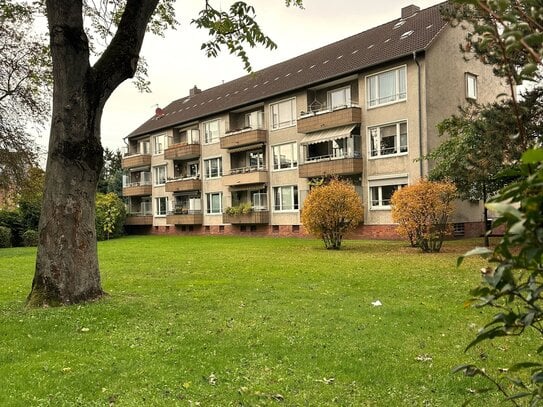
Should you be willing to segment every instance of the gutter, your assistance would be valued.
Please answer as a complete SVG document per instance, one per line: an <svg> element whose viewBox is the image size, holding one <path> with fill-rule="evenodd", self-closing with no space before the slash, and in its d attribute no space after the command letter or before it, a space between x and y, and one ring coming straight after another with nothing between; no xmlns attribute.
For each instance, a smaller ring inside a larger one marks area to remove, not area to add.
<svg viewBox="0 0 543 407"><path fill-rule="evenodd" d="M423 163L422 159L423 155L423 146L422 141L423 143L422 130L422 109L421 86L421 67L417 59L416 50L413 53L413 59L417 66L418 86L418 126L419 132L418 136L419 144L419 164L420 178L423 178Z"/></svg>

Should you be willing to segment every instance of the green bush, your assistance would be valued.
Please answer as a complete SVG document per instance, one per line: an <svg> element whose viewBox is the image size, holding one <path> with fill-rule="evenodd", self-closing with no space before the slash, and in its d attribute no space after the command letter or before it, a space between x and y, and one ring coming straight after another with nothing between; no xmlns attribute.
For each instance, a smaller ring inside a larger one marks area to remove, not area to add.
<svg viewBox="0 0 543 407"><path fill-rule="evenodd" d="M16 247L22 245L22 235L26 228L25 228L23 220L19 211L14 211L0 210L0 226L4 226L10 230L11 238L11 245Z"/></svg>
<svg viewBox="0 0 543 407"><path fill-rule="evenodd" d="M0 248L4 248L11 247L12 245L12 235L11 231L8 227L4 226L0 226Z"/></svg>
<svg viewBox="0 0 543 407"><path fill-rule="evenodd" d="M37 231L36 230L28 229L23 233L22 238L23 246L28 247L34 247L38 245L39 235Z"/></svg>
<svg viewBox="0 0 543 407"><path fill-rule="evenodd" d="M110 193L106 194L98 193L96 197L96 231L98 240L104 240L116 237L122 236L124 231L124 224L126 216L126 209L121 199L114 193Z"/></svg>

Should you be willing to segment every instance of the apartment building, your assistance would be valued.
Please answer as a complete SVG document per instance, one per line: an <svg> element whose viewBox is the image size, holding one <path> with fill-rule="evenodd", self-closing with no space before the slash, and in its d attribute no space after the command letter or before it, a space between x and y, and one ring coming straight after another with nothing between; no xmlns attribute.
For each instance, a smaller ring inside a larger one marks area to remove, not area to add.
<svg viewBox="0 0 543 407"><path fill-rule="evenodd" d="M415 182L429 173L428 162L416 160L438 145L436 124L457 111L458 106L473 101L482 103L494 101L505 89L489 68L475 60L465 61L458 48L465 34L460 28L452 28L443 21L440 14L441 4L422 10L413 5L403 8L395 20L246 76L207 90L191 89L188 95L155 112L153 116L126 137L127 151L122 163L125 172L123 192L128 208L127 229L142 233L244 233L289 235L303 232L300 211L312 183L324 176L334 175L351 180L363 202L365 217L356 234L368 237L395 237L389 199L396 189ZM478 235L481 231L482 207L480 202L459 202L453 220L457 235Z"/></svg>

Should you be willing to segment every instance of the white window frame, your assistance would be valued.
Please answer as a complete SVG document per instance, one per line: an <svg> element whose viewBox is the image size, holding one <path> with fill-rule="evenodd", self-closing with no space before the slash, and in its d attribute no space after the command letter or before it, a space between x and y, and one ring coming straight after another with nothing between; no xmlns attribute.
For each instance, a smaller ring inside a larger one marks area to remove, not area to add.
<svg viewBox="0 0 543 407"><path fill-rule="evenodd" d="M465 74L465 89L466 99L475 100L477 100L478 94L478 83L477 79L478 79L477 75L467 72Z"/></svg>
<svg viewBox="0 0 543 407"><path fill-rule="evenodd" d="M367 126L368 144L368 159L378 159L401 156L409 154L409 126L407 120L401 120L399 121L381 124L374 126ZM381 129L387 127L392 126L396 125L395 145L396 149L396 153L386 154L382 154L380 149L377 150L377 155L372 155L372 137L374 136L373 131L377 130L378 145L382 144L381 143ZM401 127L402 124L405 124L406 128L406 136L405 145L400 144L402 140ZM401 151L402 147L405 147L406 151Z"/></svg>
<svg viewBox="0 0 543 407"><path fill-rule="evenodd" d="M213 144L219 142L220 136L220 119L215 119L213 120L207 121L203 123L204 135L204 144ZM216 137L213 137L214 133L212 130L209 130L209 127L216 122L217 129L216 130Z"/></svg>
<svg viewBox="0 0 543 407"><path fill-rule="evenodd" d="M155 216L158 217L164 217L167 215L168 209L168 197L155 197ZM165 200L164 210L164 214L160 211L161 207L160 200Z"/></svg>
<svg viewBox="0 0 543 407"><path fill-rule="evenodd" d="M407 65L403 65L394 68L378 72L378 73L366 76L366 92L367 100L366 104L368 109L370 109L406 101L407 99ZM390 101L380 103L379 100L383 98L379 96L379 75L387 74L394 71L395 71L395 88L396 90L395 99ZM374 78L376 79L375 83L376 89L376 96L375 103L372 104L373 100L371 98L371 88L370 83ZM403 71L405 88L403 92L400 92L401 74Z"/></svg>
<svg viewBox="0 0 543 407"><path fill-rule="evenodd" d="M297 125L296 124L296 97L286 99L270 104L270 124L271 130L277 130ZM291 111L291 116L290 120L282 122L280 121L279 112L279 105L286 103L290 103ZM277 122L275 121L277 116ZM274 110L277 109L277 111Z"/></svg>
<svg viewBox="0 0 543 407"><path fill-rule="evenodd" d="M204 173L205 179L216 179L221 177L223 172L222 159L222 157L213 157L204 160ZM210 172L211 168L210 166L212 161L215 161L213 160L218 160L218 175L216 176L210 176L211 170ZM209 170L208 172L208 168L209 166Z"/></svg>
<svg viewBox="0 0 543 407"><path fill-rule="evenodd" d="M392 187L396 186L398 190L404 186L408 186L408 177L406 173L401 175L395 175L378 179L368 180L368 206L370 210L391 210L391 204L383 205L383 194L382 187ZM377 188L378 194L378 203L374 205L373 198L372 189Z"/></svg>
<svg viewBox="0 0 543 407"><path fill-rule="evenodd" d="M280 186L273 187L273 212L295 212L299 211L300 205L300 200L299 193L297 185L286 185ZM283 208L282 201L282 190L285 188L291 188L291 194L292 200L291 205L292 207L287 209ZM276 190L279 191L279 209L277 209L276 194Z"/></svg>
<svg viewBox="0 0 543 407"><path fill-rule="evenodd" d="M164 151L167 147L166 142L167 144L167 139L165 134L158 134L160 135L153 136L153 154L156 155L163 154ZM162 143L158 142L162 139Z"/></svg>
<svg viewBox="0 0 543 407"><path fill-rule="evenodd" d="M161 166L157 166L153 167L153 185L156 186L165 185L167 178L167 165L159 165ZM159 175L160 177L160 171L163 170L164 172L163 182L159 182L160 180Z"/></svg>
<svg viewBox="0 0 543 407"><path fill-rule="evenodd" d="M272 146L272 153L273 171L283 171L290 170L294 169L298 167L298 146L296 142L287 142L289 143L284 143ZM276 168L275 163L275 154L276 148L280 150L280 148L284 146L288 146L289 145L291 146L293 161L289 167L285 168L280 168L280 160L278 163L278 168Z"/></svg>
<svg viewBox="0 0 543 407"><path fill-rule="evenodd" d="M328 107L331 111L332 110L340 108L347 107L351 106L351 86L349 85L347 86L346 86L331 90L327 92L327 101ZM333 106L332 102L333 98L332 94L339 93L337 92L342 92L346 95L344 97L345 101L344 103L336 106Z"/></svg>
<svg viewBox="0 0 543 407"><path fill-rule="evenodd" d="M206 214L209 215L221 215L223 212L223 193L221 192L212 192L210 193L206 193ZM219 208L218 212L216 211L212 211L213 207L209 204L212 202L212 196L216 196L217 194L219 197Z"/></svg>

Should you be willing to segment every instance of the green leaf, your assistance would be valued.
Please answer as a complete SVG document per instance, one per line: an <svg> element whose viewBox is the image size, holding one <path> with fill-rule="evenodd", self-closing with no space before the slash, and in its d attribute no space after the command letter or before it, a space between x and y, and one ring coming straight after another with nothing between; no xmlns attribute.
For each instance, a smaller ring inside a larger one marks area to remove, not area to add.
<svg viewBox="0 0 543 407"><path fill-rule="evenodd" d="M460 256L457 260L457 267L459 267L463 261L465 257L476 256L481 256L485 258L489 257L493 252L493 251L486 247L477 247L467 252L462 256Z"/></svg>
<svg viewBox="0 0 543 407"><path fill-rule="evenodd" d="M542 162L543 162L543 148L538 148L540 149L531 149L524 152L521 158L521 161L525 164L536 164Z"/></svg>

